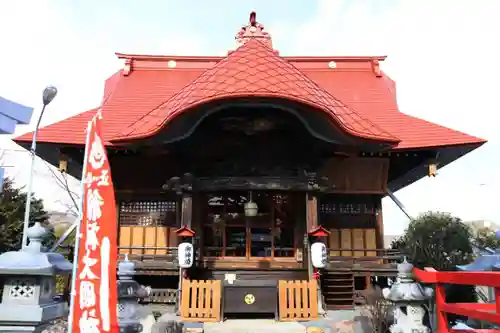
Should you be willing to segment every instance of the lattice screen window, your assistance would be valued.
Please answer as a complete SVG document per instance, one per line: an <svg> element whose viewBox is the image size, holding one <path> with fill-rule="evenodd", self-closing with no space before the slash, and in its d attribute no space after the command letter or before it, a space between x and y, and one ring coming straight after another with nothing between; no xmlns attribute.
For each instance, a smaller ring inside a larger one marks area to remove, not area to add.
<svg viewBox="0 0 500 333"><path fill-rule="evenodd" d="M323 214L333 214L337 213L335 203L321 203L319 206L319 212Z"/></svg>
<svg viewBox="0 0 500 333"><path fill-rule="evenodd" d="M360 201L358 202L355 201L351 202L335 202L335 199L329 201L323 199L323 202L320 202L319 207L319 214L350 214L348 215L356 214L375 214L375 207L373 203Z"/></svg>
<svg viewBox="0 0 500 333"><path fill-rule="evenodd" d="M364 206L364 213L367 214L374 214L375 212L375 208L373 204L366 204L362 205Z"/></svg>
<svg viewBox="0 0 500 333"><path fill-rule="evenodd" d="M120 225L141 226L176 226L177 222L177 202L173 201L134 201L132 202L122 202L120 205L120 215L119 219Z"/></svg>
<svg viewBox="0 0 500 333"><path fill-rule="evenodd" d="M21 278L17 279L13 279L8 282L11 286L9 292L9 298L14 299L29 300L34 299L35 295L35 286L36 280L29 278Z"/></svg>
<svg viewBox="0 0 500 333"><path fill-rule="evenodd" d="M360 214L361 212L361 204L353 203L342 203L340 204L339 205L339 209L340 213L345 214Z"/></svg>

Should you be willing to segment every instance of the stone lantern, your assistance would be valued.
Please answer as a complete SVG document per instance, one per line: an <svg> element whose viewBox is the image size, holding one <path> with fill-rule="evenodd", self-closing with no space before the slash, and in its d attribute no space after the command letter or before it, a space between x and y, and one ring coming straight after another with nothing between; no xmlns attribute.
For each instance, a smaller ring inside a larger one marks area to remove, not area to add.
<svg viewBox="0 0 500 333"><path fill-rule="evenodd" d="M7 252L0 255L0 275L3 281L0 285L2 297L0 305L0 332L40 332L55 320L67 315L67 306L65 302L55 300L56 282L56 274L63 275L70 275L73 265L60 254L56 253L42 253L42 240L47 234L46 230L37 222L27 230L27 236L30 241L28 246L20 251Z"/></svg>
<svg viewBox="0 0 500 333"><path fill-rule="evenodd" d="M141 326L138 310L139 305L138 302L139 298L147 297L149 293L147 289L134 280L133 277L135 274L135 264L125 256L125 260L121 261L118 265L118 275L119 279L117 283L118 287L118 307L117 311L120 330L121 333L137 333L142 332L143 327Z"/></svg>
<svg viewBox="0 0 500 333"><path fill-rule="evenodd" d="M390 333L429 333L430 329L422 323L425 313L424 305L432 298L433 294L432 288L425 288L419 283L414 280L413 273L413 265L409 263L405 260L397 266L398 273L396 282L389 288L385 288L383 291L384 298L394 303L394 323L390 328Z"/></svg>

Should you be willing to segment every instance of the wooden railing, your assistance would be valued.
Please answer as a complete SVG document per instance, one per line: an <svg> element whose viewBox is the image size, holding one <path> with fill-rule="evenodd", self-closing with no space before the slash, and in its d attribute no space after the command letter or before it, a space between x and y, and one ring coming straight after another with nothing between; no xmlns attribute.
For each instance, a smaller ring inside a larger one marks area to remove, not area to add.
<svg viewBox="0 0 500 333"><path fill-rule="evenodd" d="M437 271L431 268L425 268L424 270L414 269L415 278L423 283L436 284L435 295L437 322L436 333L463 332L482 332L499 333L500 330L490 330L486 329L474 330L453 330L449 328L448 319L448 314L453 314L478 320L482 320L490 323L500 325L500 272L443 272ZM445 284L471 285L470 284L492 287L495 289L495 303L447 303L445 297Z"/></svg>
<svg viewBox="0 0 500 333"><path fill-rule="evenodd" d="M158 289L156 288L151 290L151 292L149 296L140 300L141 302L146 304L150 303L157 304L174 304L176 303L177 295L177 289Z"/></svg>
<svg viewBox="0 0 500 333"><path fill-rule="evenodd" d="M362 263L371 262L390 263L400 261L404 255L398 250L390 249L372 249L364 248L360 249L352 248L329 248L327 250L329 263ZM346 255L330 255L333 253L340 253Z"/></svg>
<svg viewBox="0 0 500 333"><path fill-rule="evenodd" d="M265 255L264 257L269 258L293 258L294 256L295 248L291 247L269 247L264 249ZM225 257L222 256L223 248L221 247L203 246L204 257L210 258ZM225 247L225 253L227 257L231 257L230 253L234 253L237 250L242 248L240 247ZM245 257L249 258L251 257L249 248L245 253L245 255L238 257Z"/></svg>
<svg viewBox="0 0 500 333"><path fill-rule="evenodd" d="M159 247L137 246L118 246L119 256L119 260L123 260L127 253L129 260L140 261L157 260L174 263L177 265L178 255L178 247ZM59 246L57 253L67 256L70 261L74 259L72 258L73 252L73 246ZM154 253L158 251L159 252L165 252L161 254Z"/></svg>
<svg viewBox="0 0 500 333"><path fill-rule="evenodd" d="M383 249L361 248L328 248L327 251L329 255L329 260L344 260L352 258L366 258L366 260L373 259L378 259L395 260L399 259L402 255L399 250L391 249ZM341 253L341 255L330 255L333 253Z"/></svg>
<svg viewBox="0 0 500 333"><path fill-rule="evenodd" d="M135 261L137 265L136 268L141 269L163 269L167 270L178 269L178 247L158 247L136 246L119 246L119 260L123 260L126 254L130 260ZM159 254L155 253L156 251L164 253Z"/></svg>

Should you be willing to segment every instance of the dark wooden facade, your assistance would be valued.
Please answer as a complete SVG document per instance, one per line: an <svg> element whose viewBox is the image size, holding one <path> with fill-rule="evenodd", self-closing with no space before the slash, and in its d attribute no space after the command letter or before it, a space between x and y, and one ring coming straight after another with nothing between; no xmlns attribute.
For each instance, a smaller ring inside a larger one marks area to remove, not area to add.
<svg viewBox="0 0 500 333"><path fill-rule="evenodd" d="M349 272L352 286L351 300L353 296L355 275L359 275L364 281L379 270L392 275L393 267L388 266L384 251L381 199L386 194L391 157L380 154L364 153L353 148L329 144L315 138L286 114L267 109L267 119L279 119L272 129L258 133L245 132L240 118L230 118L228 114L216 115L206 119L189 137L179 142L165 145L141 144L109 152L118 204L120 252L136 260L141 271L146 276L179 274L175 262L176 250L179 240L174 231L186 224L195 232L196 265L188 271L189 277L203 279L224 279L228 273L235 274L238 280L296 280L309 278L311 273L308 258L308 231L322 224L331 234L325 240L329 249L328 271ZM258 206L258 214L254 217L245 217L244 204L251 198ZM239 115L248 122L263 112L256 112L252 115Z"/></svg>

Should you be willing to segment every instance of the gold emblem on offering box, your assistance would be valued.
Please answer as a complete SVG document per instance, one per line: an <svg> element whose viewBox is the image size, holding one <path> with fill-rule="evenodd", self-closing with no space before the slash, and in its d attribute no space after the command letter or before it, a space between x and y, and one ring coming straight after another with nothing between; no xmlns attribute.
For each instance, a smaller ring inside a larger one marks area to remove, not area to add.
<svg viewBox="0 0 500 333"><path fill-rule="evenodd" d="M250 305L254 303L255 302L255 298L254 295L250 294L246 294L248 295L245 295L244 300L246 304Z"/></svg>

